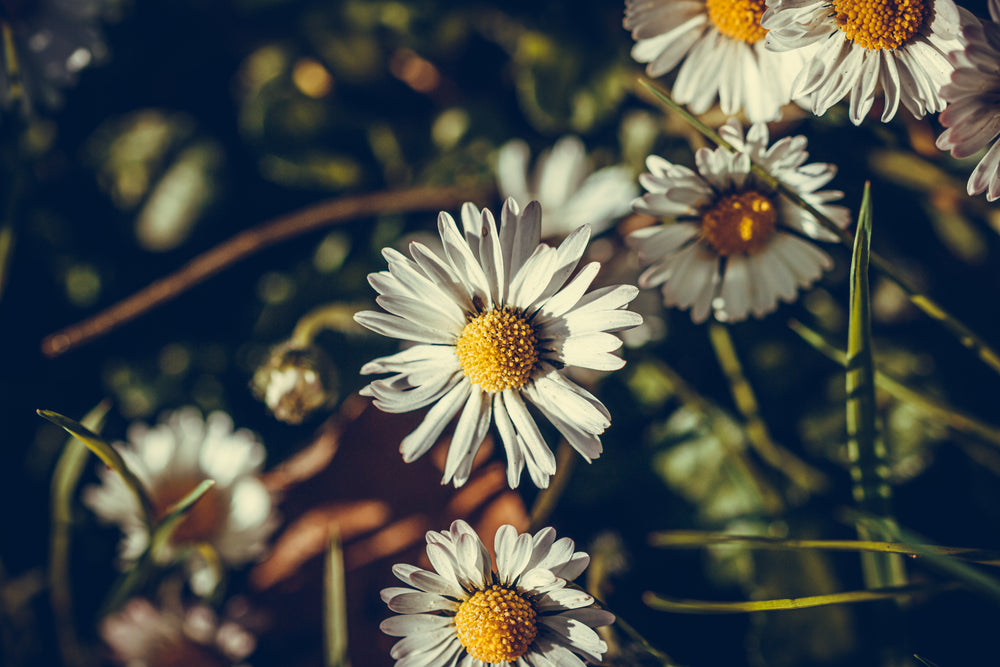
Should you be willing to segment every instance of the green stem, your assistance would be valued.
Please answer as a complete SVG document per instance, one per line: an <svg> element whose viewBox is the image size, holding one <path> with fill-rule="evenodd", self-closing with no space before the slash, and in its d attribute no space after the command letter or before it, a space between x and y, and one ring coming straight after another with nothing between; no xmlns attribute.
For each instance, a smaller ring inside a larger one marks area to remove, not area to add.
<svg viewBox="0 0 1000 667"><path fill-rule="evenodd" d="M549 487L540 491L535 500L530 515L529 532L536 532L546 525L567 486L578 458L575 452L566 440L562 440L558 446L556 472L551 479Z"/></svg>
<svg viewBox="0 0 1000 667"><path fill-rule="evenodd" d="M710 339L720 365L729 382L732 396L737 407L746 422L745 434L751 445L765 461L785 474L797 487L806 492L819 491L829 486L825 475L788 451L780 447L773 441L769 429L760 414L758 404L752 387L745 376L728 328L724 325L713 323L709 329Z"/></svg>
<svg viewBox="0 0 1000 667"><path fill-rule="evenodd" d="M902 289L913 304L931 318L936 320L964 346L978 356L988 366L1000 374L1000 354L978 335L927 295L921 293L889 262L875 253L870 253L869 264ZM827 230L837 235L846 247L853 247L853 235L847 230L841 228L828 217L802 198L799 194L771 175L758 165L752 164L751 172L769 186L810 214ZM735 148L694 116L675 103L667 94L646 80L640 78L639 83L651 92L657 99L671 110L680 115L693 127L710 140L719 146L735 152Z"/></svg>

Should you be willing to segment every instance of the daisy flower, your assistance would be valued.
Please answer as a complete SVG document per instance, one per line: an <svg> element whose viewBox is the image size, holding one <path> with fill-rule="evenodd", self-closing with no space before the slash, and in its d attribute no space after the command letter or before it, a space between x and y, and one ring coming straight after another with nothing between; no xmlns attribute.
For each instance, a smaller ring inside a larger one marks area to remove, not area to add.
<svg viewBox="0 0 1000 667"><path fill-rule="evenodd" d="M949 57L956 69L952 75L951 82L942 89L942 94L949 104L939 117L940 123L947 128L936 141L939 149L951 151L952 155L959 158L968 157L993 142L970 176L967 187L968 193L973 196L987 190L987 200L994 201L1000 197L1000 142L994 142L1000 131L1000 23L1000 1L990 0L989 10L992 20L968 25L963 33L969 44L964 52L953 52Z"/></svg>
<svg viewBox="0 0 1000 667"><path fill-rule="evenodd" d="M604 371L621 368L625 361L611 353L622 345L613 332L639 325L641 316L623 309L639 291L630 285L608 286L586 293L601 265L591 261L574 274L590 235L589 227L579 227L556 248L540 243L541 208L533 201L522 211L512 198L502 208L499 230L492 214L468 202L461 210L462 230L446 211L437 218L443 257L418 242L409 244L410 258L390 248L382 250L389 270L369 275L369 281L380 295L376 302L388 312L363 311L355 315L356 321L377 333L415 343L400 353L377 359L361 367L362 374L391 373L391 377L375 380L361 391L386 412L406 412L432 405L422 423L400 444L404 460L411 462L428 451L454 416L461 412L448 452L442 483L464 484L468 480L474 457L494 421L506 453L508 483L515 488L525 465L533 482L544 489L555 470L555 460L525 403L531 403L589 462L603 452L599 436L611 422L609 412L598 399L560 372L567 365Z"/></svg>
<svg viewBox="0 0 1000 667"><path fill-rule="evenodd" d="M459 519L445 532L428 531L426 553L434 569L433 573L405 563L393 566L395 576L411 587L386 588L380 594L391 610L400 614L383 621L380 627L386 634L405 638L395 644L391 652L397 666L422 665L429 667L452 665L558 665L562 667L582 666L587 661L599 662L608 647L592 628L614 623L613 613L592 608L594 600L588 593L566 585L584 571L591 560L585 552L574 552L574 542L567 538L556 540L554 528L544 528L536 534L518 534L512 525L501 526L494 539L497 569L494 573L489 552L469 525Z"/></svg>
<svg viewBox="0 0 1000 667"><path fill-rule="evenodd" d="M227 616L221 620L211 609L201 605L184 609L158 608L145 599L133 598L120 611L105 618L100 625L100 634L112 652L115 662L132 667L157 667L165 665L211 665L221 667L225 665L246 665L242 661L256 648L256 638L240 624Z"/></svg>
<svg viewBox="0 0 1000 667"><path fill-rule="evenodd" d="M537 200L545 212L541 233L542 238L564 237L581 225L589 224L594 234L598 234L608 228L613 221L629 212L631 200L637 195L634 177L628 168L622 165L610 166L593 172L582 141L576 136L566 136L539 156L533 174L529 173L530 150L524 140L516 139L508 142L500 148L497 164L497 182L499 191L504 198L511 197L518 201Z"/></svg>
<svg viewBox="0 0 1000 667"><path fill-rule="evenodd" d="M694 113L704 113L718 99L724 114L734 115L741 110L751 122L775 120L781 116L781 107L790 101L791 82L804 64L804 51L780 53L765 49L766 30L760 25L765 9L764 0L626 0L624 26L636 42L630 54L637 62L647 63L646 72L651 77L661 77L680 65L671 95L679 103L688 105Z"/></svg>
<svg viewBox="0 0 1000 667"><path fill-rule="evenodd" d="M803 136L781 138L770 147L767 126L754 123L744 138L740 124L732 119L719 132L736 150L702 148L696 152L697 172L654 155L646 159L649 172L639 177L648 193L632 203L636 211L677 221L636 230L627 239L637 251L641 262L652 265L639 277L640 288L661 285L665 305L691 309L692 321L703 322L714 309L717 319L736 322L752 314L759 318L775 309L779 300L794 301L798 287L807 288L833 263L811 240L835 241L838 237L819 225L813 217L780 196L750 173L751 163L758 164L843 228L850 222L847 208L827 204L842 197L839 191L816 191L832 179L837 168L823 163L807 163L806 140Z"/></svg>
<svg viewBox="0 0 1000 667"><path fill-rule="evenodd" d="M31 102L38 100L49 106L55 106L61 98L57 89L75 84L80 71L92 64L102 61L107 55L98 24L105 0L6 0L0 3L0 19L5 35L4 41L11 38L13 51L4 50L3 63L0 67L0 99L5 105L11 101L13 82L8 79L8 73L13 64L8 58L10 54L14 56L27 99Z"/></svg>
<svg viewBox="0 0 1000 667"><path fill-rule="evenodd" d="M153 427L134 422L128 429L128 443L115 443L126 464L144 485L159 519L175 503L208 478L217 482L192 508L177 528L160 556L167 562L176 557L180 549L205 542L211 544L225 563L238 566L263 554L267 541L277 524L271 496L258 477L266 451L254 434L246 430L233 430L233 422L227 414L215 411L204 420L198 408L188 407L165 415L160 423ZM101 484L84 489L83 500L103 521L119 524L124 534L121 549L122 561L127 564L137 559L147 548L150 536L137 500L117 473L108 468L99 470Z"/></svg>
<svg viewBox="0 0 1000 667"><path fill-rule="evenodd" d="M952 67L947 54L962 48L961 25L964 18L952 0L768 0L768 8L760 23L767 29L766 48L783 52L809 47L815 49L808 63L795 79L792 89L794 98L808 98L814 114L820 115L847 95L850 101L849 116L854 125L859 125L872 107L877 90L884 92L885 102L881 120L886 123L893 118L901 102L915 117L941 110L945 104L940 89L948 82Z"/></svg>

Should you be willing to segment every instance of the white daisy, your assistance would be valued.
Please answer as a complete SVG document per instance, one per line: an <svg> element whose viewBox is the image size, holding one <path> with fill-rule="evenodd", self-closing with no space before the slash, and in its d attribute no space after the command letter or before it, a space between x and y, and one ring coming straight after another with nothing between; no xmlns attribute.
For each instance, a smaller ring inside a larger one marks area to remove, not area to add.
<svg viewBox="0 0 1000 667"><path fill-rule="evenodd" d="M556 665L563 667L581 666L587 661L599 662L607 647L592 628L614 623L614 614L591 607L595 599L583 591L566 586L586 569L590 559L585 552L574 552L574 542L567 538L556 540L553 528L545 528L534 535L518 533L512 525L501 526L494 539L497 572L493 572L489 552L469 525L460 520L453 523L448 532L427 532L427 555L435 571L431 572L405 563L393 566L395 576L413 588L398 587L385 589L380 594L391 610L402 614L385 620L380 626L384 633L402 638L390 651L398 667L413 665L431 667L460 664L464 666L505 665L529 666Z"/></svg>
<svg viewBox="0 0 1000 667"><path fill-rule="evenodd" d="M781 116L781 107L790 101L791 82L803 66L805 52L779 53L765 49L766 30L759 24L765 9L764 0L626 0L625 27L636 41L631 53L636 62L648 63L646 71L650 77L661 77L680 65L672 91L673 100L689 106L694 113L704 113L718 99L724 114L733 115L742 110L751 122L775 120Z"/></svg>
<svg viewBox="0 0 1000 667"><path fill-rule="evenodd" d="M968 42L965 52L953 52L949 57L955 68L950 83L941 90L949 105L939 116L940 123L947 128L936 141L939 149L951 151L952 155L959 158L968 157L993 142L970 176L967 187L969 195L976 195L986 191L988 201L994 201L1000 197L1000 142L994 142L1000 132L1000 1L989 0L989 12L993 20L968 24L963 33Z"/></svg>
<svg viewBox="0 0 1000 667"><path fill-rule="evenodd" d="M639 177L648 193L633 203L634 210L656 216L677 219L673 223L648 227L632 233L627 239L643 263L652 264L639 278L640 288L661 285L665 305L691 309L692 320L702 323L714 308L718 320L739 321L751 314L760 317L776 309L778 300L794 301L798 287L807 287L832 265L831 258L808 239L834 241L838 237L819 225L813 217L787 201L750 173L751 162L758 164L843 228L850 222L847 208L827 204L842 197L840 191L816 191L832 179L837 168L823 163L807 163L806 140L803 136L782 138L770 147L766 124L753 124L744 140L742 127L733 119L719 130L721 135L738 150L734 153L722 148L697 150L696 156L697 172L653 155L646 160L650 172Z"/></svg>
<svg viewBox="0 0 1000 667"><path fill-rule="evenodd" d="M227 616L221 619L210 609L201 605L185 609L159 608L144 599L136 598L131 600L118 612L103 619L100 626L100 634L112 652L115 662L131 667L165 667L171 665L184 665L188 667L222 667L240 664L256 648L256 638L243 626Z"/></svg>
<svg viewBox="0 0 1000 667"><path fill-rule="evenodd" d="M128 467L142 482L158 515L162 517L168 508L206 479L213 479L216 483L192 508L173 534L171 541L159 555L166 561L173 559L182 548L205 542L214 546L223 562L233 565L243 564L260 556L277 524L272 498L258 477L265 455L264 447L251 432L241 429L234 432L232 419L226 413L214 412L204 420L198 408L188 407L165 415L156 427L134 422L128 429L129 442L114 444ZM83 500L101 520L118 524L124 533L121 549L122 560L127 564L141 556L150 541L137 500L117 473L103 467L99 472L102 484L84 489Z"/></svg>
<svg viewBox="0 0 1000 667"><path fill-rule="evenodd" d="M813 114L820 115L847 95L850 102L849 117L855 125L859 125L872 107L877 90L884 92L885 102L881 119L884 123L892 119L901 103L916 117L941 110L945 106L940 90L948 82L952 67L947 57L949 52L962 48L961 26L964 16L952 0L791 0L768 0L768 8L760 23L767 29L766 48L784 52L808 47L815 49L808 63L795 79L792 89L793 97L809 98Z"/></svg>
<svg viewBox="0 0 1000 667"><path fill-rule="evenodd" d="M610 166L593 172L582 141L576 136L565 136L538 157L533 176L529 171L530 149L523 140L515 139L504 144L499 151L497 165L497 182L499 191L504 198L511 197L518 201L537 200L545 212L541 233L543 238L565 236L583 224L589 224L596 235L607 229L613 221L629 212L631 200L637 195L634 177L628 168L622 165Z"/></svg>
<svg viewBox="0 0 1000 667"><path fill-rule="evenodd" d="M612 333L638 325L642 317L624 309L639 291L629 285L607 286L585 294L601 265L594 261L575 272L591 233L586 225L573 232L556 248L540 243L541 208L533 201L522 211L512 198L503 206L499 230L492 214L468 202L461 210L462 231L449 213L441 212L437 226L445 250L442 257L418 242L409 244L410 257L389 248L382 251L390 270L371 274L368 280L380 295L376 300L388 313L365 311L354 316L359 323L376 332L416 343L398 354L374 360L361 368L362 374L391 373L391 377L373 381L361 393L375 398L375 405L387 412L406 412L432 405L424 420L400 445L404 460L413 461L428 451L454 416L462 411L449 447L442 483L464 484L468 480L475 455L494 420L508 457L508 483L516 487L526 464L533 483L546 488L556 463L524 401L533 404L588 461L598 457L603 450L598 436L610 425L610 414L597 398L559 372L566 365L607 371L621 368L625 361L611 353L622 345Z"/></svg>
<svg viewBox="0 0 1000 667"><path fill-rule="evenodd" d="M9 27L12 40L13 52L28 101L40 101L49 106L57 104L60 97L58 89L75 84L80 71L89 66L104 60L107 54L99 29L99 20L106 0L17 0L0 3L0 23ZM0 99L5 104L11 99L11 85L7 73L12 64L7 58L10 53L4 48L0 73Z"/></svg>

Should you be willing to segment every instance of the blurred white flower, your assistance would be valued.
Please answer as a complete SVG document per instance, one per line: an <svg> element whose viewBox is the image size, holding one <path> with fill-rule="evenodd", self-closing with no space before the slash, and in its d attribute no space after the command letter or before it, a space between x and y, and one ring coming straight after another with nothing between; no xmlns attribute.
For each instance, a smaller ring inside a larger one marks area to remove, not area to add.
<svg viewBox="0 0 1000 667"><path fill-rule="evenodd" d="M502 210L499 230L492 214L468 202L461 210L462 231L449 213L441 212L437 225L444 249L443 257L419 243L410 243L410 258L388 247L382 251L390 270L369 275L369 281L380 294L376 302L388 312L365 311L354 315L359 324L384 335L416 343L398 354L373 360L361 368L362 374L391 373L390 377L373 381L360 393L374 397L376 406L387 412L407 412L433 405L422 422L400 445L404 460L413 461L428 451L455 415L461 412L448 452L442 483L464 484L470 477L474 457L494 421L507 454L508 485L516 487L526 464L533 483L544 489L555 470L555 459L524 402L531 402L588 461L598 457L603 450L598 436L610 425L610 413L596 397L560 372L566 365L605 371L620 369L626 362L612 353L623 343L611 333L639 325L642 317L624 308L639 291L630 285L609 286L585 293L601 267L594 261L575 271L590 237L589 226L575 230L556 248L540 243L541 208L533 201L522 212L514 199L508 199Z"/></svg>
<svg viewBox="0 0 1000 667"><path fill-rule="evenodd" d="M223 667L229 665L246 665L242 662L256 648L256 638L242 625L227 616L221 620L210 608L199 605L185 609L159 608L142 598L133 598L119 611L104 618L99 628L101 636L111 650L115 661L127 667L161 667L169 665L183 665L187 667Z"/></svg>
<svg viewBox="0 0 1000 667"><path fill-rule="evenodd" d="M584 591L567 586L590 564L588 554L574 551L574 542L566 537L556 541L554 529L547 527L535 534L518 534L514 527L506 524L497 531L494 542L498 572L493 572L489 551L468 524L460 520L453 523L448 532L427 532L427 555L435 572L402 563L393 566L394 575L410 587L387 588L380 594L391 610L399 613L380 624L386 634L405 638L395 644L390 654L398 666L415 665L434 667L452 665L553 665L572 667L600 661L608 647L592 628L614 623L614 614L591 607L595 600Z"/></svg>
<svg viewBox="0 0 1000 667"><path fill-rule="evenodd" d="M793 82L792 95L797 98L808 98L813 114L820 115L847 95L850 103L849 116L854 125L860 124L872 107L877 92L881 90L886 97L881 122L892 120L901 102L915 117L941 110L946 105L940 89L948 82L952 67L946 54L962 48L961 23L967 19L951 0L768 0L768 7L760 23L767 30L766 43L768 49L783 52L812 48L811 58Z"/></svg>
<svg viewBox="0 0 1000 667"><path fill-rule="evenodd" d="M175 503L206 479L215 480L215 484L191 509L172 535L171 541L158 556L165 560L173 559L181 548L208 542L214 547L225 564L239 565L257 558L264 552L268 539L278 523L271 496L258 477L265 455L265 448L250 431L234 430L231 418L223 412L213 412L204 420L198 408L188 407L164 415L160 423L152 427L136 422L128 428L128 443L114 444L128 467L143 483L159 519ZM150 536L137 500L117 473L107 468L99 470L101 484L84 489L83 500L103 521L119 524L124 534L121 549L122 561L128 563L138 558L148 546Z"/></svg>
<svg viewBox="0 0 1000 667"><path fill-rule="evenodd" d="M598 234L608 228L612 222L630 211L630 203L637 193L633 175L627 167L620 165L606 167L594 172L582 141L576 136L564 136L555 145L539 154L533 175L529 171L530 150L527 144L519 139L509 141L500 148L497 163L497 181L500 194L522 202L537 200L545 212L541 232L542 238L564 237L582 225L590 225L594 234Z"/></svg>
<svg viewBox="0 0 1000 667"><path fill-rule="evenodd" d="M765 49L765 31L759 23L765 9L764 0L626 0L625 27L636 41L631 53L636 62L647 63L646 72L651 77L660 77L680 66L671 94L676 102L688 105L694 113L705 113L718 98L723 114L734 115L742 111L751 122L777 120L781 115L781 107L791 100L791 84L805 62L807 51L780 53Z"/></svg>
<svg viewBox="0 0 1000 667"><path fill-rule="evenodd" d="M12 39L13 52L28 105L38 102L50 107L58 104L60 100L59 89L75 84L81 70L106 59L107 53L99 28L99 23L106 0L6 0L0 4L0 22L9 28ZM4 49L0 69L0 100L5 106L11 101L12 85L18 85L9 79L8 72L14 64L9 60L10 53Z"/></svg>
<svg viewBox="0 0 1000 667"><path fill-rule="evenodd" d="M828 255L807 239L834 241L838 237L819 225L812 216L786 200L750 172L751 162L758 164L843 228L850 222L846 208L827 204L842 197L840 191L816 191L834 178L836 167L821 163L805 163L808 158L805 136L785 137L769 147L768 129L763 123L752 125L745 139L740 124L733 119L720 129L720 135L738 151L702 148L696 152L697 172L653 155L646 160L650 172L639 177L648 193L633 203L636 211L677 221L663 225L655 225L632 232L627 241L637 250L641 262L652 265L639 277L640 288L661 285L665 305L691 309L692 321L703 322L713 309L718 320L738 321L752 314L759 318L775 309L779 300L793 302L799 287L807 287L833 265Z"/></svg>
<svg viewBox="0 0 1000 667"><path fill-rule="evenodd" d="M968 179L967 190L970 195L976 195L986 191L988 202L1000 199L1000 142L995 141L1000 131L1000 1L989 0L989 10L992 21L968 24L963 33L969 44L965 50L950 53L949 58L955 68L950 81L941 91L949 106L939 115L939 121L947 128L937 140L938 148L950 151L953 156L960 158L968 157L993 142Z"/></svg>

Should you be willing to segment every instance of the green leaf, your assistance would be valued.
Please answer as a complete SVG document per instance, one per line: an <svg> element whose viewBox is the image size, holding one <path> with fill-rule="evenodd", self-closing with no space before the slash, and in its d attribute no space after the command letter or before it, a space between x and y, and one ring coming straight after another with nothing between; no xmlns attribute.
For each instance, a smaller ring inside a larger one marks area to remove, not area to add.
<svg viewBox="0 0 1000 667"><path fill-rule="evenodd" d="M850 277L850 297L846 365L848 453L855 501L863 511L882 517L890 517L891 488L885 476L887 470L886 451L876 426L875 379L868 272L872 219L870 184L866 183L862 200L852 258ZM879 588L902 585L907 581L902 559L898 555L863 553L861 559L867 588ZM857 532L862 541L883 538L859 523Z"/></svg>
<svg viewBox="0 0 1000 667"><path fill-rule="evenodd" d="M55 619L56 637L63 662L70 667L77 667L88 663L87 655L79 644L73 620L72 589L70 578L70 556L72 513L77 486L88 459L88 447L72 436L67 442L55 466L50 488L51 506L51 535L49 551L49 571L50 601ZM81 422L87 429L100 430L110 407L110 401L105 400L88 413Z"/></svg>
<svg viewBox="0 0 1000 667"><path fill-rule="evenodd" d="M342 548L338 532L334 530L331 534L325 562L324 583L324 640L325 664L329 667L349 667L350 663L348 652L346 588Z"/></svg>
<svg viewBox="0 0 1000 667"><path fill-rule="evenodd" d="M215 484L215 480L207 479L201 482L181 499L172 505L165 511L163 519L159 522L152 534L151 543L154 556L165 546L191 509Z"/></svg>
<svg viewBox="0 0 1000 667"><path fill-rule="evenodd" d="M892 599L906 599L916 594L924 594L954 589L954 584L943 585L916 585L889 587L883 589L854 591L814 596L740 602L722 602L680 599L661 596L647 591L643 596L644 603L656 610L680 613L699 614L726 614L799 609L829 605Z"/></svg>
<svg viewBox="0 0 1000 667"><path fill-rule="evenodd" d="M63 428L72 435L81 441L110 468L118 474L136 497L139 502L145 524L152 531L156 515L154 506L142 483L138 478L128 467L118 451L82 424L60 414L49 410L37 410L37 414L49 421Z"/></svg>

